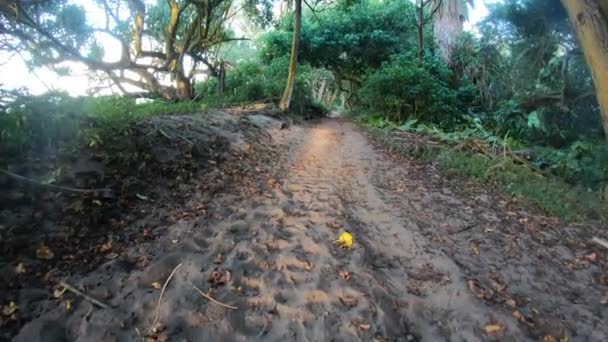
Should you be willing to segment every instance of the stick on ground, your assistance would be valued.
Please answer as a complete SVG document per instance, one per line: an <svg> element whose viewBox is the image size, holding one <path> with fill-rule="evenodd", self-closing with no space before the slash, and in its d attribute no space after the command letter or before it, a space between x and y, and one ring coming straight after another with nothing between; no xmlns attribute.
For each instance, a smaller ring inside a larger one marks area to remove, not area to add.
<svg viewBox="0 0 608 342"><path fill-rule="evenodd" d="M593 237L591 241L602 246L606 248L608 248L608 241L605 240L601 238L595 237Z"/></svg>
<svg viewBox="0 0 608 342"><path fill-rule="evenodd" d="M109 307L109 306L94 298L80 291L74 287L60 280L59 284L67 290L77 295L82 297L87 300L101 308L106 309L110 308Z"/></svg>
<svg viewBox="0 0 608 342"><path fill-rule="evenodd" d="M234 310L237 310L238 308L218 301L206 294L196 286L192 283L191 282L192 287L198 292L205 298L210 301L222 307Z"/></svg>
<svg viewBox="0 0 608 342"><path fill-rule="evenodd" d="M161 290L161 293L158 300L156 310L155 317L152 324L152 327L154 327L158 321L160 310L160 305L167 286L170 281L179 267L181 267L183 263L179 263L172 271L166 280Z"/></svg>
<svg viewBox="0 0 608 342"><path fill-rule="evenodd" d="M58 190L74 192L81 193L106 194L111 194L112 192L111 190L106 188L92 189L86 189L76 188L61 186L50 184L43 183L30 178L25 177L2 169L0 169L0 173L3 173L15 179L22 181L39 186Z"/></svg>

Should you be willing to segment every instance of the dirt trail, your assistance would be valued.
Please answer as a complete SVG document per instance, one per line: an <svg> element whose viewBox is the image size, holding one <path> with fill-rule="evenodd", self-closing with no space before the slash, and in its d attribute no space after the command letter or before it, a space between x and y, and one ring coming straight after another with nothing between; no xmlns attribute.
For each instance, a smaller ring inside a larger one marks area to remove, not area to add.
<svg viewBox="0 0 608 342"><path fill-rule="evenodd" d="M81 279L82 283L97 282L93 294L108 293L111 309L98 309L83 300L67 319L59 308L26 325L17 340L34 341L39 334L58 331L56 341L64 340L64 334L77 341L120 341L140 338L151 330L160 291L151 287L154 282L163 283L177 264L182 263L169 284L160 305L157 328L153 335L159 340L180 341L220 340L225 341L263 340L268 341L429 341L538 340L507 310L487 303L477 298L469 280L473 271L462 266L449 248L440 248L424 231L439 219L466 228L472 222L455 214L452 222L447 211L466 212L466 205L454 195L422 195L429 192L416 177L404 180L391 177L407 177L408 170L373 148L366 138L348 121L331 119L305 129L291 128L288 140L291 147L283 178L273 190L238 203L226 196L216 198L218 208L212 219L183 220L171 226L157 242L132 253L152 256L149 265L142 269L126 262L116 261L106 265L92 275ZM600 340L606 337L606 328L601 326L602 309L585 326L583 340ZM355 235L355 246L350 250L339 249L334 240L345 228ZM192 284L221 301L238 309L230 310L209 302L194 290ZM483 327L500 326L489 336ZM423 203L437 200L442 209Z"/></svg>

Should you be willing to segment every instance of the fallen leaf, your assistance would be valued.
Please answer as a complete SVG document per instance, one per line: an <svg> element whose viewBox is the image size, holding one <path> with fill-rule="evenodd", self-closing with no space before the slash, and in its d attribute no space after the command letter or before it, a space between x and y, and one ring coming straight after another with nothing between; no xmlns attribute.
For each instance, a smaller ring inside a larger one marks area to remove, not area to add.
<svg viewBox="0 0 608 342"><path fill-rule="evenodd" d="M353 307L357 306L358 302L357 298L353 297L355 296L345 294L345 295L339 297L340 302L344 305L346 306Z"/></svg>
<svg viewBox="0 0 608 342"><path fill-rule="evenodd" d="M52 251L48 246L44 245L43 245L36 250L36 254L37 258L46 260L50 260L54 258L54 255Z"/></svg>
<svg viewBox="0 0 608 342"><path fill-rule="evenodd" d="M351 277L349 272L347 271L340 271L339 274L340 277L345 280L349 280L350 278Z"/></svg>
<svg viewBox="0 0 608 342"><path fill-rule="evenodd" d="M220 252L214 260L213 259L213 264L217 264L218 265L223 263L223 257L221 253Z"/></svg>
<svg viewBox="0 0 608 342"><path fill-rule="evenodd" d="M226 284L231 281L231 272L229 271L213 270L215 271L212 271L208 279L209 283L211 283L211 285L215 287Z"/></svg>
<svg viewBox="0 0 608 342"><path fill-rule="evenodd" d="M161 284L158 282L154 282L150 285L154 288L157 289L161 289Z"/></svg>
<svg viewBox="0 0 608 342"><path fill-rule="evenodd" d="M149 199L147 196L139 195L141 194L136 194L136 197L140 199L145 201Z"/></svg>
<svg viewBox="0 0 608 342"><path fill-rule="evenodd" d="M505 305L506 305L511 308L515 308L517 306L516 301L512 299L509 299L505 301Z"/></svg>
<svg viewBox="0 0 608 342"><path fill-rule="evenodd" d="M5 316L9 316L16 312L18 309L18 307L15 302L11 301L9 304L4 306L2 312L3 315Z"/></svg>
<svg viewBox="0 0 608 342"><path fill-rule="evenodd" d="M15 272L18 274L22 274L26 272L26 269L23 263L19 263L15 268Z"/></svg>
<svg viewBox="0 0 608 342"><path fill-rule="evenodd" d="M65 301L64 302L64 307L66 311L71 311L72 307L71 300L67 300Z"/></svg>
<svg viewBox="0 0 608 342"><path fill-rule="evenodd" d="M343 232L339 237L337 241L336 241L338 245L342 248L346 248L347 249L352 247L353 243L353 236L348 232Z"/></svg>
<svg viewBox="0 0 608 342"><path fill-rule="evenodd" d="M371 325L369 324L359 324L358 327L363 331L369 331L371 327Z"/></svg>
<svg viewBox="0 0 608 342"><path fill-rule="evenodd" d="M478 285L476 281L474 280L469 280L467 283L469 289L477 298L482 299L485 297L486 293L486 291Z"/></svg>
<svg viewBox="0 0 608 342"><path fill-rule="evenodd" d="M547 335L543 337L543 342L557 342L556 338L551 335Z"/></svg>
<svg viewBox="0 0 608 342"><path fill-rule="evenodd" d="M105 259L109 259L111 260L117 258L119 255L117 253L111 252L113 253L110 253L105 256L107 258Z"/></svg>
<svg viewBox="0 0 608 342"><path fill-rule="evenodd" d="M112 240L108 240L108 241L101 245L100 248L100 252L104 253L112 249Z"/></svg>
<svg viewBox="0 0 608 342"><path fill-rule="evenodd" d="M480 254L480 251L479 244L477 241L473 240L471 242L470 240L469 246L470 254L476 256Z"/></svg>
<svg viewBox="0 0 608 342"><path fill-rule="evenodd" d="M59 298L65 293L67 289L65 287L61 286L61 287L56 288L53 293L53 297L55 298Z"/></svg>
<svg viewBox="0 0 608 342"><path fill-rule="evenodd" d="M595 262L597 258L597 254L594 252L595 253L591 253L585 256L585 260L586 259L591 262Z"/></svg>
<svg viewBox="0 0 608 342"><path fill-rule="evenodd" d="M485 333L491 335L489 334L494 334L499 333L502 329L502 327L500 325L496 324L486 324L484 328Z"/></svg>
<svg viewBox="0 0 608 342"><path fill-rule="evenodd" d="M304 270L309 271L311 271L313 267L313 266L310 262L306 262L305 264L304 262Z"/></svg>

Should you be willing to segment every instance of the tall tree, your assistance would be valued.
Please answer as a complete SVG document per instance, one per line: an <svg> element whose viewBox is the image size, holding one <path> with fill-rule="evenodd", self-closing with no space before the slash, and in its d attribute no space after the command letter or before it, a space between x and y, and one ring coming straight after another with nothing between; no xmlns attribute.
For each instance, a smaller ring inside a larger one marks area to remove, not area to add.
<svg viewBox="0 0 608 342"><path fill-rule="evenodd" d="M434 33L434 37L442 58L448 65L451 61L452 52L458 37L463 30L463 25L468 17L468 9L467 4L474 5L473 0L434 0L434 6L437 10L433 18Z"/></svg>
<svg viewBox="0 0 608 342"><path fill-rule="evenodd" d="M287 82L284 93L281 99L279 107L281 111L286 112L289 110L290 103L294 88L297 68L297 64L299 45L301 27L302 11L302 0L295 0L294 22L294 26L290 59Z"/></svg>
<svg viewBox="0 0 608 342"><path fill-rule="evenodd" d="M579 39L581 45L595 85L597 98L600 108L605 134L608 139L608 3L604 0L561 0L567 11Z"/></svg>
<svg viewBox="0 0 608 342"><path fill-rule="evenodd" d="M417 28L418 50L418 57L421 61L423 59L425 44L424 29L427 23L431 21L440 8L443 0L416 0L415 2L416 24Z"/></svg>

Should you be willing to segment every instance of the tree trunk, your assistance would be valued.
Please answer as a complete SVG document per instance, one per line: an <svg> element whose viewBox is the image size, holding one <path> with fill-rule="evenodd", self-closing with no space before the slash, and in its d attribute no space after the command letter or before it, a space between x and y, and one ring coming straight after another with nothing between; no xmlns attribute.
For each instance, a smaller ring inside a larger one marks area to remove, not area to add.
<svg viewBox="0 0 608 342"><path fill-rule="evenodd" d="M295 0L294 27L290 60L287 82L286 87L279 106L280 110L284 112L288 112L294 87L297 68L297 60L298 54L300 33L301 27L301 17L302 13L301 4L302 0Z"/></svg>
<svg viewBox="0 0 608 342"><path fill-rule="evenodd" d="M220 64L218 79L219 79L219 96L224 96L225 92L225 85L226 75L225 68L223 60Z"/></svg>
<svg viewBox="0 0 608 342"><path fill-rule="evenodd" d="M327 80L323 78L320 88L316 97L317 102L322 102L324 95L327 82Z"/></svg>
<svg viewBox="0 0 608 342"><path fill-rule="evenodd" d="M606 4L601 0L561 0L568 13L576 32L586 60L592 75L596 91L597 98L600 108L605 135L608 140L608 20L606 10Z"/></svg>
<svg viewBox="0 0 608 342"><path fill-rule="evenodd" d="M443 7L437 12L433 19L435 40L439 49L440 54L447 65L451 63L452 52L458 37L463 30L464 14L459 12L460 8L461 7L457 1L451 0L445 0L438 5Z"/></svg>
<svg viewBox="0 0 608 342"><path fill-rule="evenodd" d="M180 73L176 78L175 91L175 95L174 100L178 101L182 101L191 100L193 97L193 89L190 80Z"/></svg>
<svg viewBox="0 0 608 342"><path fill-rule="evenodd" d="M417 7L417 20L418 42L418 57L421 61L423 60L424 50L424 8L423 3L421 0L420 3Z"/></svg>
<svg viewBox="0 0 608 342"><path fill-rule="evenodd" d="M340 90L339 87L336 86L336 87L329 99L327 103L327 106L331 109L333 109L334 104L336 99L339 94Z"/></svg>

